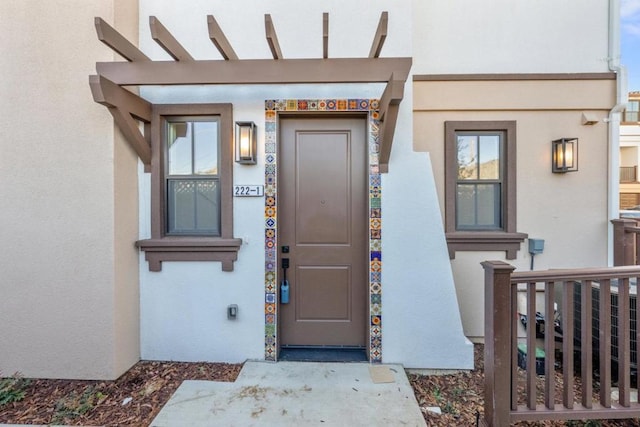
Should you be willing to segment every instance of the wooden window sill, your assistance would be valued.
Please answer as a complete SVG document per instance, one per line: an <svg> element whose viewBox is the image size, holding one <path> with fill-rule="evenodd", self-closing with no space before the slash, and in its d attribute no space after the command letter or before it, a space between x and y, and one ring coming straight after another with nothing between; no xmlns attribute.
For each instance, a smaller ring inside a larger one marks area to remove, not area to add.
<svg viewBox="0 0 640 427"><path fill-rule="evenodd" d="M525 233L494 232L489 231L485 232L452 232L446 233L446 237L450 259L455 259L455 251L506 251L506 259L515 259L521 243L529 236Z"/></svg>
<svg viewBox="0 0 640 427"><path fill-rule="evenodd" d="M136 242L136 246L145 252L145 258L149 264L149 270L154 272L161 271L163 261L221 261L223 271L233 271L233 264L237 259L237 254L242 244L242 239L236 238L221 238L213 237L209 238L203 237L167 237L160 239L150 239L140 240Z"/></svg>

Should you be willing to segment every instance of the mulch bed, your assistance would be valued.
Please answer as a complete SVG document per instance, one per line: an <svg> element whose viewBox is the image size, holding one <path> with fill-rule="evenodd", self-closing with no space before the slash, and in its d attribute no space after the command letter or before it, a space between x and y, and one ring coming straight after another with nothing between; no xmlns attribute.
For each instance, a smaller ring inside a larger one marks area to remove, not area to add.
<svg viewBox="0 0 640 427"><path fill-rule="evenodd" d="M143 361L135 365L116 381L92 381L35 379L27 381L28 385L23 389L25 396L22 401L0 405L0 423L27 424L42 424L126 426L148 426L183 380L208 380L233 382L243 366L238 364L205 363L153 362Z"/></svg>
<svg viewBox="0 0 640 427"><path fill-rule="evenodd" d="M483 415L484 394L484 384L483 345L476 345L474 353L474 370L470 372L462 372L454 374L425 376L410 374L409 379L428 426L433 427L476 426L477 417ZM519 422L512 425L517 426L544 426L554 427L558 426L613 427L638 427L640 423L637 419L629 420L566 421ZM526 371L518 369L519 381L519 396L524 396L524 384ZM562 385L562 375L559 370L556 374L556 394L558 400L561 395ZM544 379L537 380L538 398L539 403L543 403L542 399L544 386ZM580 399L581 393L581 385L580 378L575 378L575 387L576 399ZM438 414L428 411L427 407L439 407L443 414ZM598 400L597 391L594 385L594 402Z"/></svg>
<svg viewBox="0 0 640 427"><path fill-rule="evenodd" d="M243 366L239 364L159 362L143 361L138 363L116 381L89 381L32 379L23 387L24 398L17 402L0 404L0 423L27 424L45 424L124 426L148 426L183 380L234 381ZM475 345L475 369L470 372L461 372L456 374L423 376L410 374L409 378L428 427L475 426L477 417L483 413L483 345ZM551 421L531 423L522 422L514 425L523 426L599 426L603 427L624 426L639 426L638 420L604 420L590 423L579 422ZM442 415L428 411L426 407L440 407ZM556 386L559 391L561 375L557 375ZM576 380L576 393L578 397L580 381ZM4 391L0 386L0 403ZM524 370L519 373L524 379Z"/></svg>

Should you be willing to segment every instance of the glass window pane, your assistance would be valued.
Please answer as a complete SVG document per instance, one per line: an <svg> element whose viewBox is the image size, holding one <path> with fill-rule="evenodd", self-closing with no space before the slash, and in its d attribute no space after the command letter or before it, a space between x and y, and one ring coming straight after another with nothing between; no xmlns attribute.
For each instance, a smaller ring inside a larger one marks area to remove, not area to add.
<svg viewBox="0 0 640 427"><path fill-rule="evenodd" d="M218 181L210 180L204 181L197 181L196 219L198 231L220 235L220 221L219 198L219 192Z"/></svg>
<svg viewBox="0 0 640 427"><path fill-rule="evenodd" d="M501 228L501 185L497 183L495 184L458 184L457 188L456 211L456 228L461 230L468 229L497 229Z"/></svg>
<svg viewBox="0 0 640 427"><path fill-rule="evenodd" d="M456 214L456 224L458 229L471 228L475 225L475 184L459 184L457 187Z"/></svg>
<svg viewBox="0 0 640 427"><path fill-rule="evenodd" d="M182 233L190 231L195 228L195 182L188 180L169 180L168 185L168 233Z"/></svg>
<svg viewBox="0 0 640 427"><path fill-rule="evenodd" d="M220 235L220 221L219 186L217 180L168 180L168 195L167 199L168 209L168 232L174 234L203 234Z"/></svg>
<svg viewBox="0 0 640 427"><path fill-rule="evenodd" d="M458 175L458 179L462 180L469 179L477 179L477 152L478 138L474 135L458 135L457 140Z"/></svg>
<svg viewBox="0 0 640 427"><path fill-rule="evenodd" d="M167 129L168 159L168 173L171 175L188 175L192 174L192 147L191 140L192 124L188 122L170 122Z"/></svg>
<svg viewBox="0 0 640 427"><path fill-rule="evenodd" d="M481 135L479 138L479 169L480 167L479 176L480 179L500 179L500 139L499 135Z"/></svg>
<svg viewBox="0 0 640 427"><path fill-rule="evenodd" d="M476 190L476 202L477 200L476 210L477 214L476 219L476 225L481 228L500 228L500 184L478 184Z"/></svg>
<svg viewBox="0 0 640 427"><path fill-rule="evenodd" d="M218 159L218 121L212 121L208 122L193 122L194 132L194 174L217 175L219 170Z"/></svg>

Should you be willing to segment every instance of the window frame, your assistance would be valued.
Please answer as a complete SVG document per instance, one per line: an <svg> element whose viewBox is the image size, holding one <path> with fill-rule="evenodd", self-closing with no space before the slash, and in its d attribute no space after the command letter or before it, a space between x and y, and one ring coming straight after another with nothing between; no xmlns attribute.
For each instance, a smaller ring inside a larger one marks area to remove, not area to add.
<svg viewBox="0 0 640 427"><path fill-rule="evenodd" d="M222 159L221 152L222 139L221 134L221 121L219 115L194 116L180 116L164 115L161 119L162 135L161 137L164 156L164 180L163 185L164 195L165 235L172 236L202 236L221 237L221 218L222 208L220 196L217 202L220 207L218 214L218 233L189 231L170 231L170 192L169 190L170 182L185 181L212 181L217 182L219 197L222 189L221 186ZM169 165L170 161L168 142L168 129L170 123L183 122L193 122L191 123L214 121L210 119L214 119L217 123L217 140L216 142L217 174L198 174L193 171L195 167L195 148L193 139L195 130L192 131L191 150L191 174L171 174Z"/></svg>
<svg viewBox="0 0 640 427"><path fill-rule="evenodd" d="M456 251L505 251L507 259L515 259L521 244L528 235L516 231L517 206L516 193L516 121L445 121L445 234L448 246L450 258L454 260ZM502 173L501 182L501 209L502 227L498 230L457 230L456 225L458 171L457 132L476 132L480 133L489 132L503 133L504 139L501 145L501 161L500 168Z"/></svg>
<svg viewBox="0 0 640 427"><path fill-rule="evenodd" d="M152 119L150 124L151 144L151 238L138 241L136 245L145 252L150 271L161 271L163 261L221 261L223 271L233 271L233 265L243 240L233 237L233 124L232 103L219 104L154 104L152 110ZM177 235L167 233L167 181L165 171L168 166L167 159L166 131L167 117L193 117L195 116L219 117L219 147L220 219L220 235Z"/></svg>
<svg viewBox="0 0 640 427"><path fill-rule="evenodd" d="M621 122L623 124L630 124L634 125L640 122L640 99L629 99L627 107L622 113L622 117ZM633 113L635 120L632 121L630 117ZM632 107L632 103L635 109L631 109Z"/></svg>

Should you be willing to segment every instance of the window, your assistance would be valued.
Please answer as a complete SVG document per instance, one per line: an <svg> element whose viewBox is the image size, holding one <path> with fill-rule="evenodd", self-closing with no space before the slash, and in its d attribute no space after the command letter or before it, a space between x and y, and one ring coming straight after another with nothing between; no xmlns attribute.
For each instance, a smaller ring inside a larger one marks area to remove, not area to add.
<svg viewBox="0 0 640 427"><path fill-rule="evenodd" d="M220 200L219 123L217 117L168 117L165 122L166 158L166 198L167 234L180 235L207 235L220 236Z"/></svg>
<svg viewBox="0 0 640 427"><path fill-rule="evenodd" d="M623 114L622 122L634 123L640 121L640 100L630 100Z"/></svg>
<svg viewBox="0 0 640 427"><path fill-rule="evenodd" d="M457 170L456 195L456 230L502 230L502 181L503 177L501 155L504 138L504 132L470 132L456 132Z"/></svg>
<svg viewBox="0 0 640 427"><path fill-rule="evenodd" d="M454 259L456 251L505 250L509 259L514 259L522 241L526 238L526 234L516 232L516 121L485 122L445 122L445 227L450 256Z"/></svg>
<svg viewBox="0 0 640 427"><path fill-rule="evenodd" d="M151 173L151 238L139 241L137 245L144 251L151 271L160 271L162 261L221 261L223 271L232 271L242 240L233 238L232 173L232 108L230 104L201 104L177 105L154 105L151 127L151 144L152 150Z"/></svg>

